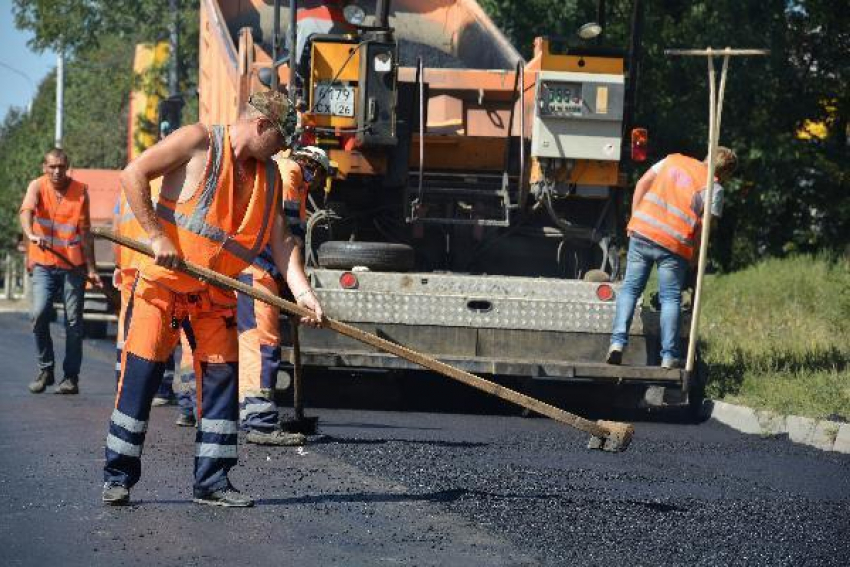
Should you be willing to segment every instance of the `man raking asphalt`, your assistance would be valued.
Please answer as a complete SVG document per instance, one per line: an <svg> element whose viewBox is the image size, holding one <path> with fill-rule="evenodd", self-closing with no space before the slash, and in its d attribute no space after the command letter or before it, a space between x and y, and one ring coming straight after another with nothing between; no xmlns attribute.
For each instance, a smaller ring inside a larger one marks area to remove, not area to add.
<svg viewBox="0 0 850 567"><path fill-rule="evenodd" d="M634 433L634 427L629 424L602 420L594 422L462 370L329 317L325 317L324 327L397 356L492 395L590 434L589 448L612 452L624 451L629 445ZM308 309L259 290L209 269L180 260L175 269L221 288L239 292L276 307L291 315L302 317L313 315ZM153 257L153 251L149 246L115 234L105 229L93 229L93 234L146 255Z"/></svg>

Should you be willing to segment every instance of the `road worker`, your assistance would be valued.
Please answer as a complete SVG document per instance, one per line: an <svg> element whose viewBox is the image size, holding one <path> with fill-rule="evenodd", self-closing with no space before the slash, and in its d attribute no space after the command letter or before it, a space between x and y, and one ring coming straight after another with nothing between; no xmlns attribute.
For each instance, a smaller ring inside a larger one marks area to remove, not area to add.
<svg viewBox="0 0 850 567"><path fill-rule="evenodd" d="M666 368L681 368L680 331L681 292L690 264L696 261L706 192L707 160L702 161L679 154L671 154L652 166L641 178L636 185L632 203L632 217L626 229L630 237L626 273L618 296L611 340L607 358L608 364L621 364L637 299L642 294L653 266L658 264L661 338L661 367ZM737 158L733 151L722 146L717 149L711 213L714 218L721 217L723 204L723 187L719 184L731 176L737 164Z"/></svg>
<svg viewBox="0 0 850 567"><path fill-rule="evenodd" d="M65 313L66 349L63 364L64 378L54 392L58 394L77 394L82 355L84 291L87 281L98 288L101 283L96 271L93 242L90 231L89 199L86 186L68 176L69 158L62 149L54 148L45 154L42 165L43 176L30 182L18 214L23 233L28 241L28 268L32 273L32 304L31 313L37 351L39 374L29 386L31 393L40 393L54 383L54 352L50 329L53 296L61 290Z"/></svg>
<svg viewBox="0 0 850 567"><path fill-rule="evenodd" d="M240 417L242 428L248 431L246 442L267 445L302 445L306 438L301 434L281 431L279 411L273 399L281 362L280 309L238 293L239 377ZM330 162L325 152L318 147L308 146L295 152L288 158L280 159L278 163L283 185L283 209L288 228L302 249L306 222L306 202L311 189L323 187L330 171ZM270 247L266 247L250 267L239 276L240 281L257 289L276 295L292 297L273 261Z"/></svg>
<svg viewBox="0 0 850 567"><path fill-rule="evenodd" d="M120 179L130 207L150 239L155 259L141 264L128 307L127 327L120 382L106 442L103 501L114 506L129 502L129 489L140 479L142 450L153 396L161 380L165 362L177 342L182 322L188 321L186 333L191 346L197 379L198 427L196 432L194 502L220 506L251 506L254 502L231 486L227 473L237 462L238 391L237 380L238 349L235 295L174 270L181 258L233 278L243 271L270 241L273 259L300 305L312 313L300 322L319 326L323 320L322 310L304 272L299 249L288 232L280 207L280 179L271 157L285 147L295 127L294 108L279 92L253 93L242 116L229 126L193 124L180 129L147 150L124 169ZM154 209L151 202L150 181L163 176L162 188Z"/></svg>
<svg viewBox="0 0 850 567"><path fill-rule="evenodd" d="M121 367L121 357L123 352L127 306L132 294L132 286L138 272L138 267L145 257L127 247L116 245L114 254L116 266L113 277L113 285L120 290L121 300L116 337L116 387L120 379ZM195 426L193 390L185 387L174 387L175 365L175 353L171 353L166 363L163 379L153 399L152 406L168 405L176 398L180 410L176 422L180 426ZM126 197L122 192L117 200L113 220L113 230L120 235L149 245L150 241L127 203ZM185 367L187 359L191 367L191 353L185 333L181 333L182 367ZM152 203L158 198L161 178L151 183Z"/></svg>

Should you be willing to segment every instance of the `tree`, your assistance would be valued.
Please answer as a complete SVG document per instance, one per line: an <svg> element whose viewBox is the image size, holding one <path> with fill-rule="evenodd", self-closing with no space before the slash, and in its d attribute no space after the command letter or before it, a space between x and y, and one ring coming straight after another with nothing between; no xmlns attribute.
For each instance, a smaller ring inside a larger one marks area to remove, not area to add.
<svg viewBox="0 0 850 567"><path fill-rule="evenodd" d="M124 1L74 0L15 0L13 8L17 26L35 33L30 45L37 49L63 49L66 55L65 114L65 147L72 159L72 166L80 168L121 168L126 164L128 107L129 94L135 83L132 70L135 43L165 38L168 23L160 16L167 13L167 0ZM55 74L50 74L40 84L30 113L15 108L7 114L0 126L0 250L12 246L19 230L17 212L27 182L41 174L40 165L44 154L53 144L55 87ZM194 93L197 74L198 17L196 3L184 1L181 15L183 39L181 43L180 59L185 70L181 87L185 93ZM187 96L186 121L197 120L197 102L193 96Z"/></svg>
<svg viewBox="0 0 850 567"><path fill-rule="evenodd" d="M847 54L850 50L850 14L841 0L794 0L734 1L646 0L642 63L637 108L637 123L650 128L651 157L658 158L675 151L701 157L706 153L708 110L706 65L704 60L664 57L665 47L766 47L772 51L768 58L737 59L731 62L720 142L738 150L741 164L737 177L728 184L725 217L714 239L712 254L714 262L727 270L743 266L763 256L824 249L844 249L850 233L848 122L850 103ZM527 57L535 35L572 35L577 27L595 17L595 2L572 0L482 0L481 4ZM605 33L608 41L625 47L632 0L608 0ZM801 139L799 133L807 121L825 124L827 133L824 139Z"/></svg>

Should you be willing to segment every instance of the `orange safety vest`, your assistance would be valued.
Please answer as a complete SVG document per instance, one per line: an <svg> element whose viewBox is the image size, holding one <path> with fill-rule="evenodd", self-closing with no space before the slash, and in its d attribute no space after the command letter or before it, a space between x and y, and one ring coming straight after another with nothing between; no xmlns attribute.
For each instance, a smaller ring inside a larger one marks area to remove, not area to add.
<svg viewBox="0 0 850 567"><path fill-rule="evenodd" d="M283 205L284 219L291 234L294 234L303 238L306 218L306 205L310 187L304 181L301 166L292 159L281 159L278 163L283 185ZM253 265L276 277L280 274L274 262L270 246L266 246L262 252L254 260Z"/></svg>
<svg viewBox="0 0 850 567"><path fill-rule="evenodd" d="M704 188L707 174L707 165L695 159L679 154L671 154L665 160L652 185L635 210L627 228L628 233L635 232L672 252L690 260L693 256L695 248L695 238L702 219L693 211L692 205L695 195Z"/></svg>
<svg viewBox="0 0 850 567"><path fill-rule="evenodd" d="M115 232L120 235L148 245L151 243L149 236L138 221L131 209L125 195L122 190L119 197L118 209L114 227ZM120 271L120 285L131 285L135 278L139 265L148 257L123 246L118 246L118 252L116 256L116 263ZM150 182L152 200L156 202L161 188L162 178L157 178Z"/></svg>
<svg viewBox="0 0 850 567"><path fill-rule="evenodd" d="M165 233L174 244L183 259L234 278L248 266L268 242L280 198L278 178L273 160L257 164L250 200L243 216L237 214L235 193L234 164L228 128L224 126L211 126L210 131L210 145L205 172L193 196L183 203L165 198L161 192L156 204L156 213ZM235 304L235 295L204 283L192 277L158 265L148 258L139 269L144 280L158 283L178 293L194 293L207 290L220 303Z"/></svg>
<svg viewBox="0 0 850 567"><path fill-rule="evenodd" d="M70 260L72 266L60 259L49 250L40 248L31 242L28 248L28 266L30 270L34 265L51 266L67 269L82 265L86 262L83 253L79 225L86 199L87 186L72 179L63 195L54 190L47 176L43 175L39 180L39 192L33 220L33 233L46 239L47 245Z"/></svg>
<svg viewBox="0 0 850 567"><path fill-rule="evenodd" d="M284 211L290 227L293 227L293 222L297 220L302 222L306 220L306 207L309 190L308 185L304 182L303 173L300 165L292 159L285 159L280 162L279 167L283 184L283 197Z"/></svg>

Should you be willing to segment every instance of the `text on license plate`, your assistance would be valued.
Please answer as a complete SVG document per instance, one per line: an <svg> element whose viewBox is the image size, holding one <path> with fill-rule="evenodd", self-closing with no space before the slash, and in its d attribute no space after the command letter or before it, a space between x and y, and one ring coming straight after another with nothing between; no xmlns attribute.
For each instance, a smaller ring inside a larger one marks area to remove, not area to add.
<svg viewBox="0 0 850 567"><path fill-rule="evenodd" d="M320 84L315 89L315 102L313 106L313 112L317 114L330 115L348 117L354 117L354 94L355 88L351 86Z"/></svg>

